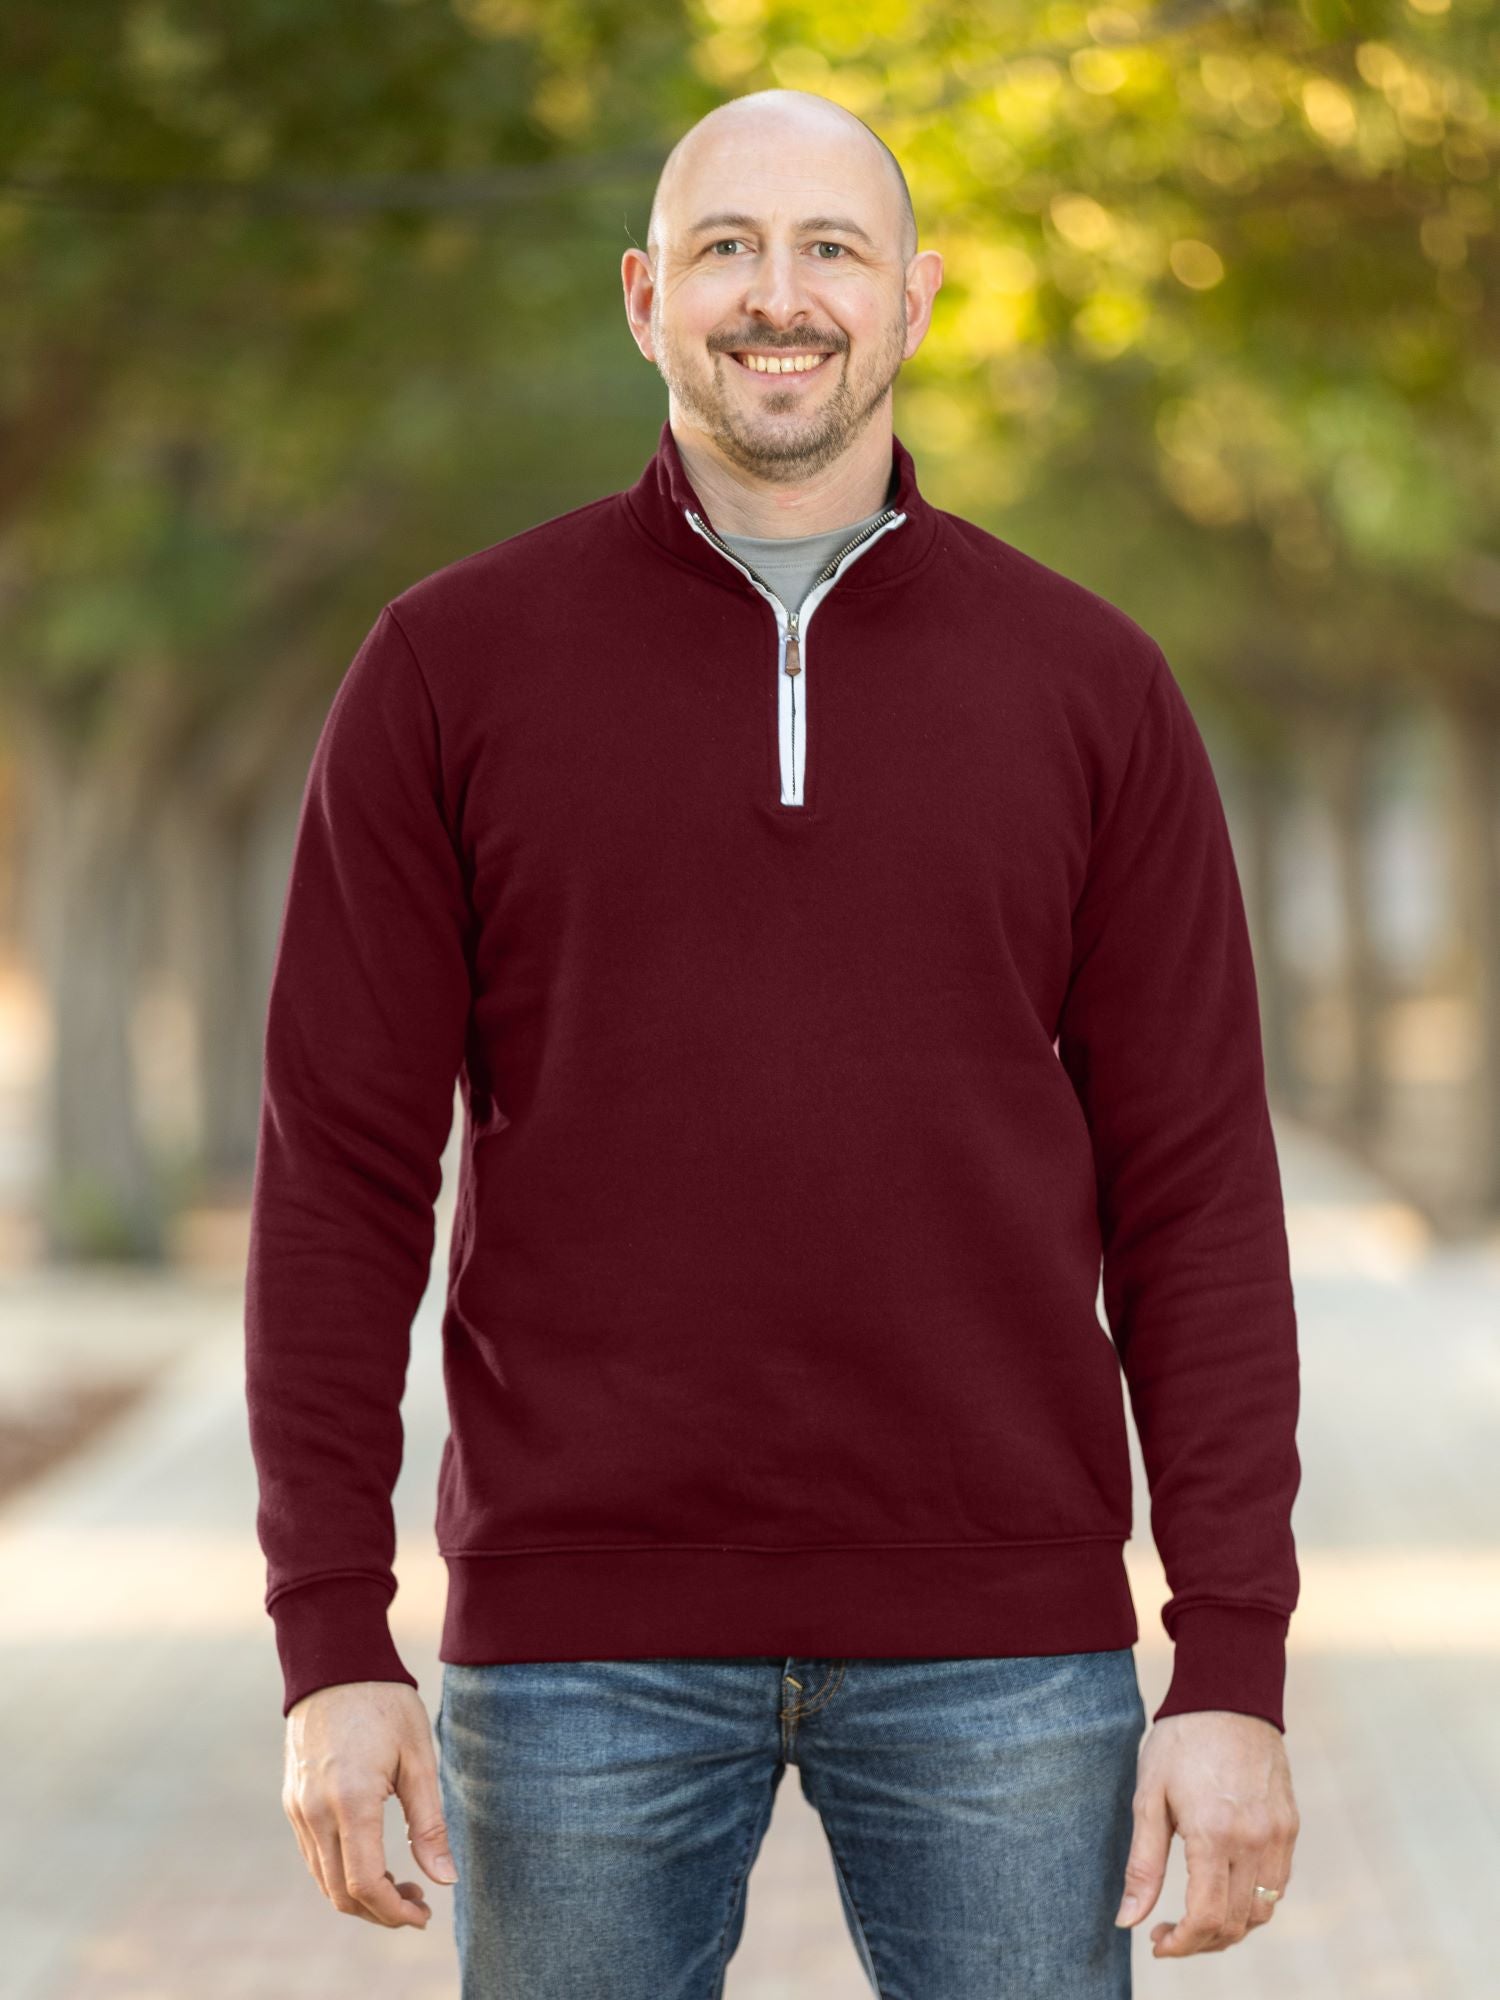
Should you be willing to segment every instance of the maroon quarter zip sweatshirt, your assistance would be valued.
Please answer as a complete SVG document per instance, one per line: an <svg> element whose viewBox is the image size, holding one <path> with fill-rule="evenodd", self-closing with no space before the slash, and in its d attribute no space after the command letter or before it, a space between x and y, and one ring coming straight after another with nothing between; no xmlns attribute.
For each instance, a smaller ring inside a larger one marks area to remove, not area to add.
<svg viewBox="0 0 1500 2000"><path fill-rule="evenodd" d="M1127 1401L1141 1441L1175 1663L1160 1715L1217 1707L1282 1721L1286 1633L1299 1589L1290 1514L1299 1481L1297 1329L1247 927L1226 822L1203 740L1159 646L1118 607L924 497L899 437L886 504L825 567L793 617L713 529L667 424L635 484L448 565L385 604L338 687L307 778L269 1001L246 1293L246 1395L286 1709L321 1685L413 1677L388 1630L409 1328L430 1274L441 1161L459 1088L464 1128L441 1332L451 1429L441 1459L435 1528L450 1580L439 1657L457 1663L679 1656L1006 1657L1126 1647L1139 1637L1122 1551L1133 1530Z"/></svg>

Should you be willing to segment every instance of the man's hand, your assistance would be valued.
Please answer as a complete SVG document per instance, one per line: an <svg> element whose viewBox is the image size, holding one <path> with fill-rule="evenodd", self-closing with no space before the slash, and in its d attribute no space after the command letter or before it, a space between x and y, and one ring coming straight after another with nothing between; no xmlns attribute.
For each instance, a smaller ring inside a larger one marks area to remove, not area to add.
<svg viewBox="0 0 1500 2000"><path fill-rule="evenodd" d="M1162 1889L1172 1831L1182 1833L1188 1869L1186 1916L1152 1927L1153 1955L1160 1958L1224 1949L1271 1919L1276 1903L1253 1892L1258 1885L1284 1892L1291 1873L1291 1856L1300 1825L1282 1733L1262 1717L1224 1710L1204 1710L1163 1717L1151 1729L1140 1752L1134 1801L1135 1832L1125 1871L1125 1894L1115 1923L1133 1926L1148 1914Z"/></svg>
<svg viewBox="0 0 1500 2000"><path fill-rule="evenodd" d="M416 1691L404 1682L370 1681L327 1686L304 1697L287 1714L283 1803L312 1878L338 1910L386 1927L427 1926L432 1914L417 1881L397 1882L383 1863L383 1808L393 1791L401 1798L413 1855L432 1880L451 1885L458 1876L449 1852L436 1763L426 1709Z"/></svg>

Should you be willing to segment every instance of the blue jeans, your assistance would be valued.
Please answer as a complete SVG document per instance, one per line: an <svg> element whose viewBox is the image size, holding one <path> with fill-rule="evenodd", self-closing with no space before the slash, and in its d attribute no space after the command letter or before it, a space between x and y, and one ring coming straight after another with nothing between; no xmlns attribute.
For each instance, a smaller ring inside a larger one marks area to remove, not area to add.
<svg viewBox="0 0 1500 2000"><path fill-rule="evenodd" d="M795 1764L829 1841L845 1918L866 1975L879 2000L1129 2000L1131 1931L1114 1927L1131 1837L1136 1755L1146 1719L1132 1648L1041 1657L928 1659L691 1658L444 1666L436 1729L444 1810L459 1878L453 1911L466 2000L719 2000L745 1918L747 1883L787 1764Z"/></svg>

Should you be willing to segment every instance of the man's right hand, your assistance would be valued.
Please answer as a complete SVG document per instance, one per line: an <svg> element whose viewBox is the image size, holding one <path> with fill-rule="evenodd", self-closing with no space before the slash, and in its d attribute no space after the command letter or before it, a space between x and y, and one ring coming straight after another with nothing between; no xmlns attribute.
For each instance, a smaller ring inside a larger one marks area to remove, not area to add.
<svg viewBox="0 0 1500 2000"><path fill-rule="evenodd" d="M458 1876L449 1850L430 1724L419 1694L405 1682L368 1681L331 1685L304 1696L287 1714L283 1803L310 1873L336 1909L386 1927L426 1927L432 1913L418 1881L397 1882L384 1864L383 1825L385 1800L394 1792L401 1799L413 1856L431 1880L450 1886Z"/></svg>

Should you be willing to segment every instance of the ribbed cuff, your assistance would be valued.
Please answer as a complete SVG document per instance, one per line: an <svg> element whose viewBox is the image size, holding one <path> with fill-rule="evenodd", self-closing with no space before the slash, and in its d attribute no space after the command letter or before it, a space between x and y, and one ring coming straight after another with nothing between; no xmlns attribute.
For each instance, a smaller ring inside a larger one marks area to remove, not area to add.
<svg viewBox="0 0 1500 2000"><path fill-rule="evenodd" d="M1175 1647L1172 1677L1164 1700L1151 1717L1154 1722L1167 1715L1211 1709L1228 1710L1261 1716L1285 1734L1283 1711L1288 1616L1253 1607L1208 1604L1187 1607L1175 1618L1171 1633Z"/></svg>
<svg viewBox="0 0 1500 2000"><path fill-rule="evenodd" d="M331 1577L292 1587L273 1600L270 1607L284 1679L283 1717L306 1695L323 1687L357 1681L402 1681L415 1689L420 1685L401 1660L390 1634L387 1615L391 1594L382 1583L367 1577Z"/></svg>

